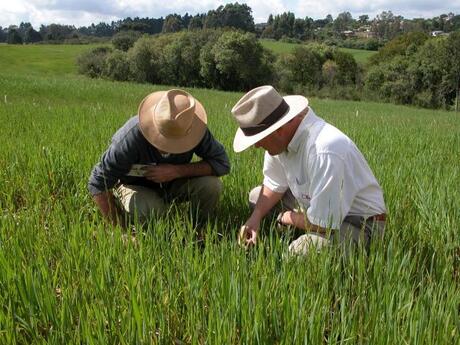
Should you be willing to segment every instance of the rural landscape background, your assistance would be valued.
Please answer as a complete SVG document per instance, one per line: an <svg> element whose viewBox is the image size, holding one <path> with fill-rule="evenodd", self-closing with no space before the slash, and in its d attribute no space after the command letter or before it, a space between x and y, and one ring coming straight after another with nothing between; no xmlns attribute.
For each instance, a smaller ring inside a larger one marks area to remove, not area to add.
<svg viewBox="0 0 460 345"><path fill-rule="evenodd" d="M236 244L236 231L249 215L246 196L250 188L261 182L263 152L254 148L236 155L231 148L236 126L229 111L243 93L181 86L194 95L206 107L210 129L226 148L232 164L232 172L223 178L224 188L218 211L207 229L208 235L204 247L195 243L194 232L186 210L171 208L169 217L153 222L132 241L121 229L109 227L101 218L86 189L87 180L91 169L107 146L114 132L137 111L138 104L148 93L177 86L89 78L78 73L77 60L99 45L0 45L0 329L0 344L157 344L406 344L459 344L460 334L460 202L459 183L460 115L452 111L420 108L366 101L337 100L307 96L316 113L346 133L360 148L383 188L389 215L384 242L373 247L369 256L359 253L345 260L332 248L301 258L289 258L285 256L291 234L279 234L269 222L265 222L260 245L247 253ZM263 46L278 55L298 47L286 42L263 41ZM351 51L364 66L373 53L363 56L361 51Z"/></svg>

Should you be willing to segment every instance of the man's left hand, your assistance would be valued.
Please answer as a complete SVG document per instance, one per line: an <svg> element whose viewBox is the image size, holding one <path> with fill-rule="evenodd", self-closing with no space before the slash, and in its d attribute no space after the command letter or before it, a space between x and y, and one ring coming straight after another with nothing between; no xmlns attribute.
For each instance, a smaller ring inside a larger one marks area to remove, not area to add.
<svg viewBox="0 0 460 345"><path fill-rule="evenodd" d="M156 183L161 183L168 182L181 177L180 170L178 166L173 164L161 164L147 167L144 176L147 179Z"/></svg>

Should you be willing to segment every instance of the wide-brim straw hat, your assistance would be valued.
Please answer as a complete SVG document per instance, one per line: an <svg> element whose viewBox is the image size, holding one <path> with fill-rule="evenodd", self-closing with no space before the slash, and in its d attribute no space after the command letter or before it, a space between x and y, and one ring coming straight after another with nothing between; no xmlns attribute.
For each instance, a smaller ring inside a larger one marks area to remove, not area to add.
<svg viewBox="0 0 460 345"><path fill-rule="evenodd" d="M283 97L271 86L265 85L254 89L245 94L232 109L231 111L240 128L238 129L234 138L233 147L235 152L240 152L255 144L281 127L303 111L308 108L308 99L300 95L291 95Z"/></svg>
<svg viewBox="0 0 460 345"><path fill-rule="evenodd" d="M159 91L149 94L141 103L138 110L139 120L139 127L143 135L153 146L162 151L169 153L183 153L191 150L198 145L204 136L207 128L207 114L202 104L186 91L176 89L172 89L167 91Z"/></svg>

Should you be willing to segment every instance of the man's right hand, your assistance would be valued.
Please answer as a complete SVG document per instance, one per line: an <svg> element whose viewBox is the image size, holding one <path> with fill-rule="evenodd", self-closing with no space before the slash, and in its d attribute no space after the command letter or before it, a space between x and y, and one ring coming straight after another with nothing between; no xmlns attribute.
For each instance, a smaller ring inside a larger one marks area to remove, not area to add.
<svg viewBox="0 0 460 345"><path fill-rule="evenodd" d="M250 218L240 229L238 240L239 245L243 246L243 247L247 248L251 246L256 245L257 241L257 236L260 223L260 221L254 221Z"/></svg>
<svg viewBox="0 0 460 345"><path fill-rule="evenodd" d="M116 205L114 197L111 191L107 191L99 194L93 195L93 199L104 217L108 221L114 226L119 225L125 228L125 224L121 212Z"/></svg>

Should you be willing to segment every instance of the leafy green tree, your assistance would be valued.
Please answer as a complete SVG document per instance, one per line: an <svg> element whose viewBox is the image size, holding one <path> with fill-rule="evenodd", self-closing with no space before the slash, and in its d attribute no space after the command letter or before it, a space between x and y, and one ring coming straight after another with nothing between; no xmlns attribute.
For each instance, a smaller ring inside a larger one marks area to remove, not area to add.
<svg viewBox="0 0 460 345"><path fill-rule="evenodd" d="M204 20L204 15L197 15L190 19L190 21L188 27L189 30L194 30L201 29L203 28Z"/></svg>
<svg viewBox="0 0 460 345"><path fill-rule="evenodd" d="M338 67L336 62L332 60L328 60L323 64L322 69L322 78L324 83L329 86L334 86L338 83L337 82Z"/></svg>
<svg viewBox="0 0 460 345"><path fill-rule="evenodd" d="M42 41L42 38L39 32L33 29L32 25L31 27L27 28L24 35L24 43L34 43Z"/></svg>
<svg viewBox="0 0 460 345"><path fill-rule="evenodd" d="M446 87L446 104L453 104L460 87L460 67L459 63L460 59L460 31L457 31L450 34L446 41L446 46L445 69L447 72L445 77Z"/></svg>
<svg viewBox="0 0 460 345"><path fill-rule="evenodd" d="M77 58L77 62L78 68L79 73L84 74L92 78L102 77L105 70L106 59L108 55L112 52L112 49L108 47L97 47L83 53Z"/></svg>
<svg viewBox="0 0 460 345"><path fill-rule="evenodd" d="M424 45L420 47L412 59L408 70L414 80L417 93L414 98L413 103L416 105L428 108L437 108L446 105L449 92L449 87L446 78L448 72L447 67L448 63L447 58L446 44L445 40L439 40L431 39L426 41Z"/></svg>
<svg viewBox="0 0 460 345"><path fill-rule="evenodd" d="M275 16L273 23L274 38L279 39L283 37L283 36L288 37L294 37L294 31L295 17L294 13L290 12L285 12L280 15Z"/></svg>
<svg viewBox="0 0 460 345"><path fill-rule="evenodd" d="M376 34L378 38L389 40L394 38L401 33L401 23L404 19L400 16L394 16L391 11L383 11L382 13L376 16L372 23L372 31Z"/></svg>
<svg viewBox="0 0 460 345"><path fill-rule="evenodd" d="M361 15L360 17L359 15L358 23L361 25L368 25L369 23L369 16L367 15Z"/></svg>
<svg viewBox="0 0 460 345"><path fill-rule="evenodd" d="M23 42L22 38L19 33L17 29L9 29L7 37L7 43L10 44L22 44Z"/></svg>
<svg viewBox="0 0 460 345"><path fill-rule="evenodd" d="M94 26L94 36L99 37L109 37L113 36L115 32L114 28L110 25L104 22L101 22Z"/></svg>
<svg viewBox="0 0 460 345"><path fill-rule="evenodd" d="M305 31L305 27L306 25L304 20L299 18L296 18L294 22L293 33L293 37L297 38L298 39L303 39Z"/></svg>
<svg viewBox="0 0 460 345"><path fill-rule="evenodd" d="M171 36L171 40L164 48L161 63L160 70L162 82L182 86L204 86L203 79L200 74L201 67L200 64L200 55L202 47L208 44L212 45L222 33L220 31L212 30L201 30L193 32L183 32Z"/></svg>
<svg viewBox="0 0 460 345"><path fill-rule="evenodd" d="M305 86L311 89L320 89L322 82L322 66L325 61L324 57L315 49L307 46L301 46L294 49L292 53L280 57L277 63L277 76L276 80L279 87L286 92L293 92L297 86Z"/></svg>
<svg viewBox="0 0 460 345"><path fill-rule="evenodd" d="M169 43L171 34L166 35L156 36L143 36L137 40L132 48L128 52L128 58L130 66L130 70L133 80L140 82L159 83L162 81L161 76L161 66L164 47Z"/></svg>
<svg viewBox="0 0 460 345"><path fill-rule="evenodd" d="M408 58L401 56L397 56L393 59L382 63L371 68L368 72L365 81L365 88L373 97L400 104L412 104L415 96L418 93L416 81L409 69L411 63Z"/></svg>
<svg viewBox="0 0 460 345"><path fill-rule="evenodd" d="M229 27L239 29L245 31L254 32L254 20L252 16L252 10L248 5L244 4L235 3L233 4L231 3L224 6L220 6L215 10L209 11L204 21L204 28L218 28Z"/></svg>
<svg viewBox="0 0 460 345"><path fill-rule="evenodd" d="M429 37L427 34L419 32L411 32L400 36L394 39L387 43L384 47L380 49L378 53L374 55L370 58L370 64L376 64L380 63L384 61L388 61L398 55L406 55L406 51L407 53L410 46L411 48L409 52L424 44Z"/></svg>
<svg viewBox="0 0 460 345"><path fill-rule="evenodd" d="M354 20L350 12L341 12L334 21L333 24L333 28L336 33L340 33L343 31L347 30L351 30L353 26Z"/></svg>
<svg viewBox="0 0 460 345"><path fill-rule="evenodd" d="M72 37L73 34L77 32L74 26L66 25L55 24L51 24L47 26L41 25L39 32L42 37L44 41L62 41L68 38Z"/></svg>
<svg viewBox="0 0 460 345"><path fill-rule="evenodd" d="M116 49L124 51L128 51L131 47L133 47L135 42L140 38L141 34L139 31L122 31L118 33L112 38L112 43L115 48Z"/></svg>
<svg viewBox="0 0 460 345"><path fill-rule="evenodd" d="M7 31L0 26L0 43L5 42L6 42L7 38Z"/></svg>
<svg viewBox="0 0 460 345"><path fill-rule="evenodd" d="M18 28L17 27L18 32L23 40L24 41L25 32L30 28L32 28L32 26L30 22L21 22Z"/></svg>
<svg viewBox="0 0 460 345"><path fill-rule="evenodd" d="M171 14L173 15L168 15L165 19L162 30L163 33L170 33L177 32L183 29L184 27L181 16L176 14Z"/></svg>
<svg viewBox="0 0 460 345"><path fill-rule="evenodd" d="M103 70L102 75L112 80L122 81L126 81L130 79L130 72L127 54L125 51L119 50L114 50L113 52L109 53L106 57Z"/></svg>
<svg viewBox="0 0 460 345"><path fill-rule="evenodd" d="M356 79L358 72L358 66L355 60L351 54L337 50L335 50L333 54L333 60L337 67L337 72L335 77L338 84L343 85L356 84Z"/></svg>
<svg viewBox="0 0 460 345"><path fill-rule="evenodd" d="M273 69L272 65L274 58L272 53L263 48L261 44L253 34L233 31L224 32L212 47L208 46L203 47L200 58L201 64L201 74L206 84L210 87L227 90L247 90L259 85L271 82L273 75Z"/></svg>
<svg viewBox="0 0 460 345"><path fill-rule="evenodd" d="M155 34L162 32L164 22L164 18L141 18L137 17L133 18L129 17L123 20L118 26L118 31L128 31L132 30L134 31L138 31L142 33Z"/></svg>

